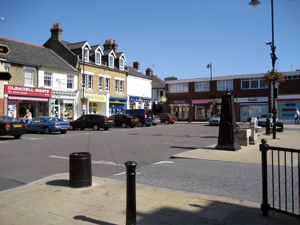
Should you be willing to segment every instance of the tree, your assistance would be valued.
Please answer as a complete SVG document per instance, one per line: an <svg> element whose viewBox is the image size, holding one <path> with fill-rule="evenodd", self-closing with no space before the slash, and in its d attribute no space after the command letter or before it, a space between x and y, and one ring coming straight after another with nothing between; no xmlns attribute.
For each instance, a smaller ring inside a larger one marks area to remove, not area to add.
<svg viewBox="0 0 300 225"><path fill-rule="evenodd" d="M168 77L164 78L165 81L176 80L178 80L178 78L173 76L172 77Z"/></svg>

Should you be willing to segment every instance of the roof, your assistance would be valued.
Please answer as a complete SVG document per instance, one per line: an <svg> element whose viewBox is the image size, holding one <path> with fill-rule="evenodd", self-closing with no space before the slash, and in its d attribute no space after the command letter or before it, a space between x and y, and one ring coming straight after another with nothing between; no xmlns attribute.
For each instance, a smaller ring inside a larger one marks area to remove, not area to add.
<svg viewBox="0 0 300 225"><path fill-rule="evenodd" d="M79 72L59 56L55 52L50 49L36 45L22 42L6 38L0 37L0 44L8 45L10 51L6 58L7 62L15 63L23 65L40 67L40 66L52 69L62 70L72 72Z"/></svg>
<svg viewBox="0 0 300 225"><path fill-rule="evenodd" d="M138 77L146 79L151 80L151 78L140 72L134 68L130 66L127 66L126 64L125 68L127 69L129 77L130 75L133 76Z"/></svg>
<svg viewBox="0 0 300 225"><path fill-rule="evenodd" d="M152 89L156 89L158 88L165 89L165 81L162 80L155 75L152 75Z"/></svg>

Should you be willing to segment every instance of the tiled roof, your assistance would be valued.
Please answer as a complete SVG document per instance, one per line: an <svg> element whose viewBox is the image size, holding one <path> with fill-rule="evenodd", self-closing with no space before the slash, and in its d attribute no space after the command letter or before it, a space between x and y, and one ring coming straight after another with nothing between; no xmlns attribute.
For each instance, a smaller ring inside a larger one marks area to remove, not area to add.
<svg viewBox="0 0 300 225"><path fill-rule="evenodd" d="M127 69L128 73L128 75L137 76L135 77L140 77L142 78L151 80L151 78L142 73L138 71L134 68L130 66L127 66L126 64L125 68Z"/></svg>
<svg viewBox="0 0 300 225"><path fill-rule="evenodd" d="M152 75L152 88L160 88L164 89L165 87L165 82L159 78L155 75Z"/></svg>
<svg viewBox="0 0 300 225"><path fill-rule="evenodd" d="M0 44L6 45L9 47L10 51L6 58L7 62L15 63L23 65L32 66L40 66L49 68L54 69L63 70L73 72L79 72L75 68L70 65L50 49L36 45L31 44L18 41L6 38L0 37Z"/></svg>

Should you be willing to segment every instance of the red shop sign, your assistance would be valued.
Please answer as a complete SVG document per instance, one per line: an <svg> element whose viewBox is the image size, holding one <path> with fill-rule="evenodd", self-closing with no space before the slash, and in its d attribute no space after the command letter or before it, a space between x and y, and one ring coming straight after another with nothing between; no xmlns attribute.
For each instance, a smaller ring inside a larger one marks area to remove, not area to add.
<svg viewBox="0 0 300 225"><path fill-rule="evenodd" d="M52 89L38 88L21 86L5 85L5 94L12 95L22 95L44 97L50 98L52 95Z"/></svg>

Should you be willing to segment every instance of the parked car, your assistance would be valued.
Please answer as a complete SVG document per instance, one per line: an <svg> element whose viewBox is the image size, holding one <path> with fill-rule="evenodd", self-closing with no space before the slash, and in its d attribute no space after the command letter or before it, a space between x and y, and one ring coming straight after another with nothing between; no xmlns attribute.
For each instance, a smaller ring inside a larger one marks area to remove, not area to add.
<svg viewBox="0 0 300 225"><path fill-rule="evenodd" d="M152 121L153 126L155 126L159 123L161 122L160 117L156 115L153 115L153 123Z"/></svg>
<svg viewBox="0 0 300 225"><path fill-rule="evenodd" d="M15 118L7 116L0 116L0 136L14 136L14 138L18 139L23 135L27 133L27 124L22 122L17 121Z"/></svg>
<svg viewBox="0 0 300 225"><path fill-rule="evenodd" d="M132 128L138 126L139 122L139 118L131 116L132 115L126 114L117 114L119 115L114 115L109 117L110 120L114 120L115 125L116 127L121 126L123 128L127 128L128 126Z"/></svg>
<svg viewBox="0 0 300 225"><path fill-rule="evenodd" d="M273 120L273 114L271 113L265 113L263 114L259 117L257 121L258 121L258 126L266 126L267 119L269 119L272 124ZM276 122L278 122L277 120Z"/></svg>
<svg viewBox="0 0 300 225"><path fill-rule="evenodd" d="M34 119L33 118L32 122L28 123L28 132L43 133L47 134L51 134L53 132L59 132L63 134L67 133L68 132L66 131L71 129L70 122L63 121L62 119L59 119L55 117L38 117Z"/></svg>
<svg viewBox="0 0 300 225"><path fill-rule="evenodd" d="M104 128L102 129L107 130L115 125L113 119L109 119L107 116L95 114L86 114L88 115L84 115L77 119L77 120L70 122L71 128L73 130L78 129L83 130L87 128L91 128L94 130L99 130L100 128Z"/></svg>
<svg viewBox="0 0 300 225"><path fill-rule="evenodd" d="M123 110L117 114L129 114L135 117L138 117L139 119L139 127L141 127L145 125L148 127L151 126L151 125L153 121L153 111L150 109L126 109L128 110Z"/></svg>
<svg viewBox="0 0 300 225"><path fill-rule="evenodd" d="M220 125L221 113L216 113L214 116L209 119L209 125L211 126L216 125Z"/></svg>
<svg viewBox="0 0 300 225"><path fill-rule="evenodd" d="M176 117L171 115L170 113L160 113L156 115L159 116L161 121L161 123L170 124L171 124L175 123L176 119Z"/></svg>

